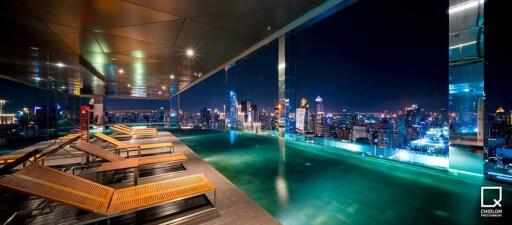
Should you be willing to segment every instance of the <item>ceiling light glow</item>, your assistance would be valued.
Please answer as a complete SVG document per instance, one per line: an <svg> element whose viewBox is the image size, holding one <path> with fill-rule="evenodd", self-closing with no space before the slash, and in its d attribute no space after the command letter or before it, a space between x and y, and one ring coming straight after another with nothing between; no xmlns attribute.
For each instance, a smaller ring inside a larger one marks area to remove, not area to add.
<svg viewBox="0 0 512 225"><path fill-rule="evenodd" d="M471 41L473 42L469 42L453 46L449 47L449 49L451 49L463 47L469 45L475 44L478 42L474 41Z"/></svg>
<svg viewBox="0 0 512 225"><path fill-rule="evenodd" d="M186 53L186 56L191 57L193 57L195 55L195 51L193 49L189 48L188 48L185 53Z"/></svg>
<svg viewBox="0 0 512 225"><path fill-rule="evenodd" d="M479 5L484 3L484 0L472 0L450 7L448 13L449 11L449 15L450 14L462 11Z"/></svg>

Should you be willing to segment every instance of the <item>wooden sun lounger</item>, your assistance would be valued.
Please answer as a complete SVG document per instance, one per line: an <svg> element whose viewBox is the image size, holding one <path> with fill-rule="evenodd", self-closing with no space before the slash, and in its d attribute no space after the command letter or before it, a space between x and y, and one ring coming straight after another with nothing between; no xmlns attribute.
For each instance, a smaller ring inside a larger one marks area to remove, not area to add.
<svg viewBox="0 0 512 225"><path fill-rule="evenodd" d="M139 128L131 127L126 125L120 124L117 124L113 125L113 126L126 129L128 130L143 131L151 131L155 132L157 131L156 128Z"/></svg>
<svg viewBox="0 0 512 225"><path fill-rule="evenodd" d="M63 137L61 137L53 140L57 141L59 140L64 142L59 143L56 147L51 150L47 152L42 151L52 146L43 148L39 148L37 152L38 152L37 155L34 155L34 151L32 151L26 154L12 154L1 156L0 157L0 165L3 164L16 164L16 166L20 164L19 162L23 163L28 160L33 159L34 159L34 161L43 159L47 156L56 152L72 143L80 138L78 133L78 135L74 135L68 136L64 139L59 139ZM30 158L26 155L31 154ZM44 152L42 154L38 154L42 152ZM14 167L11 166L13 169L15 166Z"/></svg>
<svg viewBox="0 0 512 225"><path fill-rule="evenodd" d="M128 126L120 124L114 124L116 125L112 125L112 127L115 127L119 129L122 129L134 132L151 132L155 133L157 132L156 128L135 128Z"/></svg>
<svg viewBox="0 0 512 225"><path fill-rule="evenodd" d="M156 132L140 131L135 131L127 130L122 128L116 127L110 127L110 129L117 133L128 136L137 137L156 137L157 135L157 133Z"/></svg>
<svg viewBox="0 0 512 225"><path fill-rule="evenodd" d="M56 147L51 146L49 147L35 149L23 155L16 156L16 158L8 163L0 169L0 175L5 174L12 172L12 170L18 166L23 164L23 168L27 161L40 162L44 166L44 161L46 157L64 148L74 142L80 138L79 136L74 136L76 137L71 138L66 141L58 143ZM49 150L46 149L53 147Z"/></svg>
<svg viewBox="0 0 512 225"><path fill-rule="evenodd" d="M93 144L81 141L70 145L72 147L86 153L105 160L112 162L124 160L127 159ZM184 161L188 158L182 153L176 153L172 154L163 154L151 156L139 157L138 158L140 162L148 162L146 163L141 163L140 165L160 163L164 162L177 161Z"/></svg>
<svg viewBox="0 0 512 225"><path fill-rule="evenodd" d="M174 147L172 143L171 142L165 143L142 144L134 144L130 145L102 133L96 133L95 136L96 137L100 139L116 146L116 150L122 150L127 151L127 155L131 151L138 151L139 157L141 153L141 150L146 150L158 148L169 148L171 154L174 153Z"/></svg>
<svg viewBox="0 0 512 225"><path fill-rule="evenodd" d="M2 164L6 164L11 162L19 158L24 155L18 154L8 154L6 155L0 156L0 165Z"/></svg>
<svg viewBox="0 0 512 225"><path fill-rule="evenodd" d="M213 192L214 194L213 206L215 206L215 186L208 181L203 174L194 175L166 180L158 182L120 189L114 189L73 175L40 165L33 164L9 176L4 177L0 179L0 186L9 190L39 197L71 206L88 211L102 214L108 216L105 219L120 215L125 214L179 200L193 197Z"/></svg>
<svg viewBox="0 0 512 225"><path fill-rule="evenodd" d="M64 136L56 138L55 140L58 141L66 141L71 139L75 139L76 137L80 137L80 134L78 133L71 133L73 134L68 134Z"/></svg>
<svg viewBox="0 0 512 225"><path fill-rule="evenodd" d="M173 163L178 162L182 163L188 159L183 153L165 154L127 159L93 144L81 141L71 145L71 147L86 153L86 162L89 163L89 155L109 161L100 165L100 168L95 170L96 173L102 173L108 171L117 170L134 169L134 184L137 185L138 181L138 167L145 165L150 165L164 163ZM114 166L110 164L115 164Z"/></svg>

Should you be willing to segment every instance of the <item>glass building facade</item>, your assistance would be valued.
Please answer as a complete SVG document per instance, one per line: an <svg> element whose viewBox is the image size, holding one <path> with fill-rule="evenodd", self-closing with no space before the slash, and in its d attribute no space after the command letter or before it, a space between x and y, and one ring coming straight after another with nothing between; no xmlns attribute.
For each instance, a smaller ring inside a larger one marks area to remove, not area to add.
<svg viewBox="0 0 512 225"><path fill-rule="evenodd" d="M478 0L467 1L455 0L451 0L449 11L449 97L450 123L450 131L452 143L475 146L483 146L484 83L484 35L483 28L484 16L483 6L484 1Z"/></svg>

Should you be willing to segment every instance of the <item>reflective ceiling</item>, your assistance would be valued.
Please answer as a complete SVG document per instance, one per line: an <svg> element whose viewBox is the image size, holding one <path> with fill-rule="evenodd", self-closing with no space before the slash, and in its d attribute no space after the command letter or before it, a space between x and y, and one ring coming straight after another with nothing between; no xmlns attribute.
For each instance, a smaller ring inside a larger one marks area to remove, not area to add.
<svg viewBox="0 0 512 225"><path fill-rule="evenodd" d="M33 0L25 0L10 4L17 18L22 17L30 18L39 22L42 30L49 29L51 34L45 36L59 38L53 42L62 42L67 55L63 58L48 61L48 63L61 62L74 70L59 77L69 78L70 73L74 76L81 75L81 81L72 81L61 79L64 86L79 86L84 94L104 94L114 96L131 96L136 97L167 98L171 90L181 89L213 70L300 16L319 5L325 0L107 0L47 0L43 1ZM77 61L80 57L87 62L77 65ZM186 50L193 50L193 56L187 56ZM36 41L25 45L38 47ZM28 83L36 80L22 78ZM50 42L48 46L62 46Z"/></svg>

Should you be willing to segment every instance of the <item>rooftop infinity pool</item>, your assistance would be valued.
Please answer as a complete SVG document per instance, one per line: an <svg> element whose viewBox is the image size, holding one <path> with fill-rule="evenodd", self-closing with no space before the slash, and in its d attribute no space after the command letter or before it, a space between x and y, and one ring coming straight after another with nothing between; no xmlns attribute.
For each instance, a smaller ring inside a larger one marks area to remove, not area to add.
<svg viewBox="0 0 512 225"><path fill-rule="evenodd" d="M480 187L497 185L484 180L479 176L451 173L373 158L366 157L339 150L275 138L225 131L189 130L171 131L177 137L236 185L256 202L284 224L372 224L477 224L499 222L492 218L482 218L480 214ZM509 186L503 188L503 205L512 205L511 198L512 192Z"/></svg>

